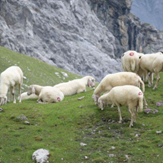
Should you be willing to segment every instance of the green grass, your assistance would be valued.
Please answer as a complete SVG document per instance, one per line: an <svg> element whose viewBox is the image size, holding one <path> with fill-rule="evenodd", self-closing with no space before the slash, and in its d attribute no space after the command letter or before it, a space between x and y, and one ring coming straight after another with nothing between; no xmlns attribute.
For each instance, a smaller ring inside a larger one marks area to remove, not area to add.
<svg viewBox="0 0 163 163"><path fill-rule="evenodd" d="M21 54L14 52L2 47L0 47L0 72L4 71L7 68L11 66L15 65L19 66L22 70L24 74L27 78L27 80L24 80L24 84L27 85L33 84L46 85L50 85L52 86L58 83L70 80L80 76L68 72L62 69L58 68L54 66L49 65L37 59ZM65 72L67 73L69 77L67 78L64 77L61 72ZM24 89L26 90L27 88L25 87ZM58 73L58 76L55 74Z"/></svg>
<svg viewBox="0 0 163 163"><path fill-rule="evenodd" d="M146 93L145 93L148 104L148 108L157 109L158 113L153 114L138 113L137 121L132 128L128 128L130 121L130 115L125 106L121 108L124 122L121 124L117 123L119 118L117 108L106 108L102 111L95 106L92 98L93 90L87 88L87 92L71 96L65 97L62 102L53 104L37 104L35 100L25 100L20 104L9 103L2 106L4 111L0 113L0 162L5 163L29 163L33 162L31 157L34 151L40 148L43 148L49 150L50 154L49 162L60 163L91 163L89 162L98 163L121 162L144 163L148 162L152 163L162 163L163 157L163 133L156 135L156 131L163 131L163 106L157 107L155 102L163 102L162 98L163 96L163 77L161 74L161 79L157 89L154 91L146 86ZM62 80L56 76L54 72L67 71L65 71L32 58L8 50L4 48L0 48L0 70L3 70L12 65L17 63L23 70L24 74L28 79L23 82L28 85L34 83L42 85L53 85L60 82ZM67 72L69 76L68 80L79 76ZM17 119L21 114L29 118L26 120ZM86 96L83 100L79 101L78 98L82 96ZM130 161L127 160L125 155L129 155ZM31 122L28 126L24 121ZM80 143L85 143L85 146L81 146ZM27 67L32 70L31 71L27 71ZM43 77L39 74L42 73Z"/></svg>

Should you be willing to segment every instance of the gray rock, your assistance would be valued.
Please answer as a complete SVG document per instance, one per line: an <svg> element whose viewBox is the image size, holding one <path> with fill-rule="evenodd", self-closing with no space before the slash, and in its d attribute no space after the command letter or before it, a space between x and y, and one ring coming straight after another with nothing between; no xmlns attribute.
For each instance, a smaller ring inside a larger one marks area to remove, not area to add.
<svg viewBox="0 0 163 163"><path fill-rule="evenodd" d="M91 8L87 0L81 1L77 0L63 1L38 1L33 0L25 1L15 1L11 0L5 1L4 0L0 2L0 45L8 48L37 58L48 63L78 74L83 76L88 75L94 76L99 80L109 73L116 72L121 70L120 62L116 59L114 54L115 44L115 39L111 32L101 23Z"/></svg>
<svg viewBox="0 0 163 163"><path fill-rule="evenodd" d="M41 149L36 150L32 155L32 160L35 160L36 162L37 163L42 163L49 162L48 159L50 155L49 151L45 149L39 148Z"/></svg>
<svg viewBox="0 0 163 163"><path fill-rule="evenodd" d="M120 60L122 54L129 49L144 52L150 52L163 50L163 34L153 27L141 23L138 18L131 14L130 15L131 4L131 0L125 0L121 3L117 0L62 0L58 1L36 0L21 1L11 0L0 0L0 46L3 46L15 51L37 58L49 64L54 65L82 76L89 75L94 76L98 82L107 74L122 71Z"/></svg>
<svg viewBox="0 0 163 163"><path fill-rule="evenodd" d="M17 119L22 120L27 120L28 118L23 114L21 114L21 115L17 117Z"/></svg>

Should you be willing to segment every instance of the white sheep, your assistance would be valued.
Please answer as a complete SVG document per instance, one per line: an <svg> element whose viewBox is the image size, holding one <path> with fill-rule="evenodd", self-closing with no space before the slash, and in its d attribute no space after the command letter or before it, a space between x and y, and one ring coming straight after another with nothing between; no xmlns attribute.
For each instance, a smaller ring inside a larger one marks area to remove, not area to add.
<svg viewBox="0 0 163 163"><path fill-rule="evenodd" d="M145 89L144 83L141 79L136 73L130 72L121 72L117 73L111 74L105 76L100 83L96 88L94 91L94 92L93 96L92 96L95 102L96 105L99 97L100 97L101 93L105 93L110 91L113 87L117 86L128 85L132 85L136 86L140 88L140 83L142 86L142 90L144 93ZM147 103L144 97L145 106L147 106Z"/></svg>
<svg viewBox="0 0 163 163"><path fill-rule="evenodd" d="M35 94L28 95L27 92L25 92L21 94L22 95L18 97L18 101L21 96L21 100L32 99L38 99L38 96Z"/></svg>
<svg viewBox="0 0 163 163"><path fill-rule="evenodd" d="M39 99L36 101L39 103L54 103L62 101L64 98L64 94L58 89L54 87L49 86L45 86L47 87L44 87L41 91L39 95Z"/></svg>
<svg viewBox="0 0 163 163"><path fill-rule="evenodd" d="M155 73L157 77L156 80L155 87L154 85L153 89L156 89L159 81L160 79L159 72L162 72L163 70L163 54L160 52L153 54L147 54L141 57L140 62L140 66L143 71L147 74L150 73L150 79L148 79L148 86L150 87L152 83L153 85L153 77L152 73Z"/></svg>
<svg viewBox="0 0 163 163"><path fill-rule="evenodd" d="M38 96L39 96L39 95L41 91L45 86L35 85L30 85L27 92L28 97L29 95L34 94Z"/></svg>
<svg viewBox="0 0 163 163"><path fill-rule="evenodd" d="M134 72L138 74L138 75L142 77L143 81L147 81L147 79L148 75L144 73L140 67L140 58L144 55L143 53L139 53L135 51L129 50L130 51L126 51L121 58L121 62L123 70L129 72Z"/></svg>
<svg viewBox="0 0 163 163"><path fill-rule="evenodd" d="M122 118L120 106L126 106L128 109L131 115L131 121L129 127L133 126L133 122L136 121L137 112L138 106L140 111L143 111L143 94L141 90L138 87L129 85L124 85L126 86L117 86L111 89L111 91L101 96L98 100L98 105L101 110L103 110L103 106L107 104L113 104L117 106L118 107L119 117L119 123L122 123ZM134 112L134 108L136 108L135 113Z"/></svg>
<svg viewBox="0 0 163 163"><path fill-rule="evenodd" d="M60 89L58 90L62 91L65 96L69 95L73 95L78 93L85 92L86 90L86 86L91 87L95 87L95 79L91 76L86 76L80 79L75 79L71 81L63 83L58 84L53 87Z"/></svg>
<svg viewBox="0 0 163 163"><path fill-rule="evenodd" d="M141 53L139 54L138 52L129 50L130 51L126 51L122 57L121 60L122 67L124 71L131 72L133 72L138 73L139 69L139 60L140 62L139 56L143 54Z"/></svg>
<svg viewBox="0 0 163 163"><path fill-rule="evenodd" d="M21 67L15 66L11 66L1 73L0 78L0 97L1 105L5 104L6 102L7 104L7 95L8 89L10 89L10 93L9 102L11 99L11 95L13 95L13 103L16 103L16 100L14 90L15 86L18 85L19 87L19 97L21 94L21 87L23 83L23 73L21 69L19 68ZM20 97L19 102L21 102L21 98Z"/></svg>

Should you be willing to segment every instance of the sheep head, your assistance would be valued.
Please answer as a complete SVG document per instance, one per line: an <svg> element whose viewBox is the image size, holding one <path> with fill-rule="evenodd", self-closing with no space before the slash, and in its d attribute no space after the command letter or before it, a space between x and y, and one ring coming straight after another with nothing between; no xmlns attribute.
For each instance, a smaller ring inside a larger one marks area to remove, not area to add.
<svg viewBox="0 0 163 163"><path fill-rule="evenodd" d="M0 98L0 105L3 105L7 103L7 96L2 97L1 95Z"/></svg>
<svg viewBox="0 0 163 163"><path fill-rule="evenodd" d="M89 78L87 84L88 87L93 87L91 88L95 87L95 79L93 78Z"/></svg>
<svg viewBox="0 0 163 163"><path fill-rule="evenodd" d="M27 92L27 94L28 96L32 94L35 94L35 90L34 86L30 86Z"/></svg>
<svg viewBox="0 0 163 163"><path fill-rule="evenodd" d="M101 110L105 109L104 108L103 109L104 105L103 101L99 99L98 102L98 106Z"/></svg>
<svg viewBox="0 0 163 163"><path fill-rule="evenodd" d="M98 100L99 96L95 94L93 94L92 97L94 100L96 106L98 104Z"/></svg>

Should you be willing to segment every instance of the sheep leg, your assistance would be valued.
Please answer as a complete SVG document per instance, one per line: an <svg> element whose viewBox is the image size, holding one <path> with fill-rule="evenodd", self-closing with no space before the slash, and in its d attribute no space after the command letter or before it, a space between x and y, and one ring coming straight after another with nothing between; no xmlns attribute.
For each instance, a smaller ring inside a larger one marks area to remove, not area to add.
<svg viewBox="0 0 163 163"><path fill-rule="evenodd" d="M150 77L151 85L153 85L153 73L150 73Z"/></svg>
<svg viewBox="0 0 163 163"><path fill-rule="evenodd" d="M119 123L122 123L122 119L120 106L118 105L117 104L119 116Z"/></svg>
<svg viewBox="0 0 163 163"><path fill-rule="evenodd" d="M11 98L13 89L14 88L10 87L10 95L8 101L9 103L11 100Z"/></svg>
<svg viewBox="0 0 163 163"><path fill-rule="evenodd" d="M13 94L12 92L13 96L13 103L16 103L16 100L14 90L14 86L13 89Z"/></svg>
<svg viewBox="0 0 163 163"><path fill-rule="evenodd" d="M143 73L144 77L144 82L148 82L148 73L146 72Z"/></svg>
<svg viewBox="0 0 163 163"><path fill-rule="evenodd" d="M131 121L129 127L131 128L132 125L133 127L134 118L134 114L131 110Z"/></svg>
<svg viewBox="0 0 163 163"><path fill-rule="evenodd" d="M136 122L137 114L138 110L138 106L136 106L134 119L134 122Z"/></svg>
<svg viewBox="0 0 163 163"><path fill-rule="evenodd" d="M129 111L131 115L131 119L129 127L131 128L132 125L133 127L133 123L135 119L134 117L134 113L132 109L131 110L129 106L128 111Z"/></svg>
<svg viewBox="0 0 163 163"><path fill-rule="evenodd" d="M21 84L19 84L19 103L21 103Z"/></svg>
<svg viewBox="0 0 163 163"><path fill-rule="evenodd" d="M16 103L15 95L14 91L14 87L10 87L10 97L9 101L11 101L11 96L13 96L13 103Z"/></svg>
<svg viewBox="0 0 163 163"><path fill-rule="evenodd" d="M148 87L151 87L151 73L149 78L148 74L149 76L149 74L147 72L148 80Z"/></svg>
<svg viewBox="0 0 163 163"><path fill-rule="evenodd" d="M129 127L131 128L132 125L133 127L133 123L135 119L134 117L134 113L132 109L131 110L129 106L129 109L128 109L131 115L131 119Z"/></svg>
<svg viewBox="0 0 163 163"><path fill-rule="evenodd" d="M156 73L157 77L155 85L153 89L154 91L157 87L158 83L160 79L159 73Z"/></svg>
<svg viewBox="0 0 163 163"><path fill-rule="evenodd" d="M148 105L145 98L145 95L143 99L144 103L146 109Z"/></svg>
<svg viewBox="0 0 163 163"><path fill-rule="evenodd" d="M86 89L79 89L78 91L77 89L77 94L82 92L86 92Z"/></svg>

